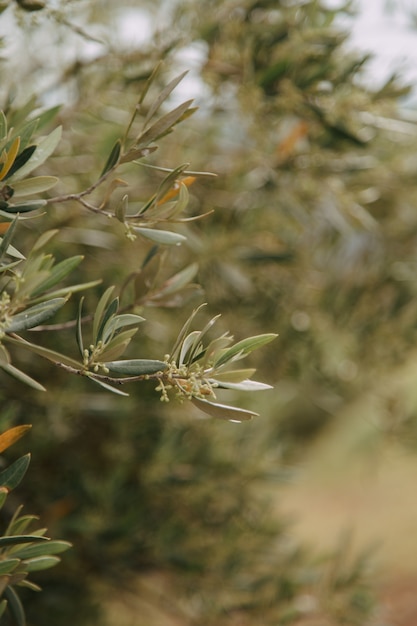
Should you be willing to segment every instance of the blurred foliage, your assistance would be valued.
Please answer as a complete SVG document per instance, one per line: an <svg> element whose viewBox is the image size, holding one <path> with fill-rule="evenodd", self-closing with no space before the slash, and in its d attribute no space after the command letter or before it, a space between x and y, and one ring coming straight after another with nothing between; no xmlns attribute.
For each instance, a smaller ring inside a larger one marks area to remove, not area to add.
<svg viewBox="0 0 417 626"><path fill-rule="evenodd" d="M99 358L96 348L107 323L125 315L143 316L135 341L126 317L121 345L134 369L155 360L158 374L175 359L176 386L186 398L210 346L232 356L241 355L244 338L279 332L280 338L249 357L248 369L227 379L228 390L215 389L220 402L245 402L247 414L262 413L262 419L241 425L198 419L202 414L189 404L155 402L154 381L129 386L129 398L112 395L45 362L8 334L15 366L49 390L45 395L10 377L1 392L2 430L29 420L35 425L31 487L20 486L26 502L43 513L49 528L75 545L53 576L42 574L43 594L26 600L30 623L107 623L99 608L107 597L105 614L131 590L135 616L119 611L116 623L360 625L373 623L366 558L352 559L345 541L333 554L321 558L296 544L288 521L276 513L277 486L326 426L343 420L343 408L375 398L375 431L386 436L400 435L415 443L416 409L413 343L415 339L416 129L413 115L399 106L410 90L395 76L375 88L364 75L368 57L348 50L347 35L335 26L338 16L351 13L351 2L334 11L320 1L216 0L177 2L52 2L32 12L23 3L5 2L2 17L11 21L0 71L0 96L9 129L42 116L44 138L62 124L62 139L35 175L56 185L40 192L47 205L43 216L21 215L12 243L26 254L45 232L59 231L45 243L57 267L69 269L72 285L90 285L81 308L75 296L24 340L67 358L66 367L107 377L101 367L120 358ZM240 387L255 370L276 389L242 400ZM203 330L195 330L197 310L203 298L209 305L198 313ZM194 109L189 92L200 108L182 124L175 124ZM77 318L81 363L74 350ZM197 405L207 400L199 381ZM225 382L208 374L202 384ZM5 210L16 202L5 194ZM133 348L139 336L140 362ZM132 25L139 43L131 44ZM181 345L175 343L185 322ZM159 151L149 151L158 137Z"/></svg>

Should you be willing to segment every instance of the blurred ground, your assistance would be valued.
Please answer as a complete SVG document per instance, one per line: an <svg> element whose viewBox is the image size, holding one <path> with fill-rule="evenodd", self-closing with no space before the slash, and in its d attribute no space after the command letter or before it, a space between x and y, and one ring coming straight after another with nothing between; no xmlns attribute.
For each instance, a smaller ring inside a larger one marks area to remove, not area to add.
<svg viewBox="0 0 417 626"><path fill-rule="evenodd" d="M394 443L372 451L367 455L354 456L348 454L331 438L315 448L292 484L281 495L279 507L298 521L292 529L299 537L320 550L332 549L349 529L352 534L352 543L354 551L374 547L373 562L378 594L383 606L378 626L417 626L417 620L417 456L406 452L403 446Z"/></svg>

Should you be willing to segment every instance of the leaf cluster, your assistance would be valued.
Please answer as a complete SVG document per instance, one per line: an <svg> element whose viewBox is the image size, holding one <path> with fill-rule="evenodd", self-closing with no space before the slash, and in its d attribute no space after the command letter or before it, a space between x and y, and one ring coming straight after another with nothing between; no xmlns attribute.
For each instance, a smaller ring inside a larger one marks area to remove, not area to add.
<svg viewBox="0 0 417 626"><path fill-rule="evenodd" d="M67 550L72 545L66 541L52 540L45 536L46 532L45 528L30 530L37 518L32 515L21 515L22 506L18 508L0 537L0 618L6 611L10 612L18 626L25 626L26 622L24 609L16 589L25 587L39 592L40 587L28 579L33 572L47 569L53 567L60 562L59 554ZM0 472L0 508L4 507L9 493L18 486L26 473L30 462L30 454L21 457ZM31 427L27 425L12 428L0 434L0 452L4 451L27 432Z"/></svg>

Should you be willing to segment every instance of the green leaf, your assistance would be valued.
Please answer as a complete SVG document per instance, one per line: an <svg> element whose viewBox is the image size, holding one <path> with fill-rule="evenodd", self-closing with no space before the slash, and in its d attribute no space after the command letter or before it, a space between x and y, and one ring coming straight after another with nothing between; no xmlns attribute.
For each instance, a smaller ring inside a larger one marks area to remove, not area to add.
<svg viewBox="0 0 417 626"><path fill-rule="evenodd" d="M37 119L38 123L38 129L42 128L51 122L56 116L62 107L61 103L52 107L44 111L39 115Z"/></svg>
<svg viewBox="0 0 417 626"><path fill-rule="evenodd" d="M45 347L34 344L20 337L18 339L11 337L7 337L8 343L19 346L47 359L54 363L62 363L71 367L78 369L81 367L79 362L67 356Z"/></svg>
<svg viewBox="0 0 417 626"><path fill-rule="evenodd" d="M246 410L239 408L211 402L193 397L191 401L197 408L214 418L235 422L239 422L251 420L254 416L258 418L259 414L255 412Z"/></svg>
<svg viewBox="0 0 417 626"><path fill-rule="evenodd" d="M229 371L215 372L214 371L213 376L219 383L226 382L235 383L239 383L249 378L257 371L253 368L247 368L245 369L233 370Z"/></svg>
<svg viewBox="0 0 417 626"><path fill-rule="evenodd" d="M16 229L18 221L18 217L15 217L12 222L4 236L0 242L0 259L3 258L8 250L10 244Z"/></svg>
<svg viewBox="0 0 417 626"><path fill-rule="evenodd" d="M6 574L10 574L20 563L21 562L19 558L9 558L4 560L0 561L0 576L2 576Z"/></svg>
<svg viewBox="0 0 417 626"><path fill-rule="evenodd" d="M181 74L170 81L161 92L156 99L149 108L147 115L144 122L144 126L146 127L148 123L155 114L159 109L162 104L168 97L175 88L178 85L188 72L188 70Z"/></svg>
<svg viewBox="0 0 417 626"><path fill-rule="evenodd" d="M10 214L25 213L33 211L43 207L47 204L47 200L38 200L36 201L22 202L18 204L8 204L7 207L3 207L3 211Z"/></svg>
<svg viewBox="0 0 417 626"><path fill-rule="evenodd" d="M45 543L23 547L17 550L13 551L13 554L17 556L21 559L34 558L40 556L50 555L62 553L72 547L72 544L66 541L54 540L47 540L47 542Z"/></svg>
<svg viewBox="0 0 417 626"><path fill-rule="evenodd" d="M20 600L18 595L12 587L8 585L5 589L3 593L8 604L9 609L13 616L17 626L26 626L26 620L24 611L23 606Z"/></svg>
<svg viewBox="0 0 417 626"><path fill-rule="evenodd" d="M37 304L13 316L6 330L6 333L14 333L36 327L50 318L66 303L67 299L65 298L53 298L51 300Z"/></svg>
<svg viewBox="0 0 417 626"><path fill-rule="evenodd" d="M20 150L22 151L26 148L37 129L39 124L39 118L30 120L23 125L15 134L20 136Z"/></svg>
<svg viewBox="0 0 417 626"><path fill-rule="evenodd" d="M36 149L29 159L13 176L13 180L19 180L25 177L35 169L44 163L54 151L60 141L62 133L62 127L59 126L41 141L39 143L36 147Z"/></svg>
<svg viewBox="0 0 417 626"><path fill-rule="evenodd" d="M30 534L32 535L13 535L0 537L0 548L7 546L20 544L37 543L43 543L51 541L47 538L42 536L36 535ZM41 549L45 549L44 545ZM32 518L32 516L29 517Z"/></svg>
<svg viewBox="0 0 417 626"><path fill-rule="evenodd" d="M139 148L145 147L165 134L178 122L191 106L193 100L192 99L183 103L162 117L147 130L139 136L136 143L136 147Z"/></svg>
<svg viewBox="0 0 417 626"><path fill-rule="evenodd" d="M40 236L36 241L32 249L32 254L36 252L39 252L59 231L56 229L51 229L41 234Z"/></svg>
<svg viewBox="0 0 417 626"><path fill-rule="evenodd" d="M32 156L36 150L36 145L30 145L21 151L16 158L5 179L6 180L12 178L13 175L27 163Z"/></svg>
<svg viewBox="0 0 417 626"><path fill-rule="evenodd" d="M157 146L146 146L148 147L138 149L136 148L132 148L130 149L120 157L119 163L121 164L129 162L136 161L141 158L149 156L153 152L157 150Z"/></svg>
<svg viewBox="0 0 417 626"><path fill-rule="evenodd" d="M156 203L164 198L164 197L172 188L184 171L188 167L189 163L184 163L169 172L168 174L162 181L158 188L155 199Z"/></svg>
<svg viewBox="0 0 417 626"><path fill-rule="evenodd" d="M101 324L98 330L97 337L97 342L99 342L103 339L109 323L116 314L118 310L119 304L119 298L117 297L112 300L112 301L107 308L102 318Z"/></svg>
<svg viewBox="0 0 417 626"><path fill-rule="evenodd" d="M77 256L70 257L55 265L50 272L49 277L38 285L36 289L30 294L35 297L48 290L60 282L78 266L84 258L81 254Z"/></svg>
<svg viewBox="0 0 417 626"><path fill-rule="evenodd" d="M0 487L0 509L2 508L7 498L9 492L8 492L7 488L3 487Z"/></svg>
<svg viewBox="0 0 417 626"><path fill-rule="evenodd" d="M136 333L138 329L134 328L121 332L108 343L105 348L100 354L100 358L103 362L106 361L111 361L115 360L119 357L124 353L132 338Z"/></svg>
<svg viewBox="0 0 417 626"><path fill-rule="evenodd" d="M129 195L125 194L115 209L115 217L122 223L124 223L127 210L128 210L128 196Z"/></svg>
<svg viewBox="0 0 417 626"><path fill-rule="evenodd" d="M205 302L198 307L194 310L183 326L176 340L171 353L170 360L177 360L182 344L195 317L198 313L206 304Z"/></svg>
<svg viewBox="0 0 417 626"><path fill-rule="evenodd" d="M42 556L31 559L25 561L25 571L30 572L45 570L55 566L60 562L60 558L55 556Z"/></svg>
<svg viewBox="0 0 417 626"><path fill-rule="evenodd" d="M38 391L46 391L45 387L29 376L11 364L3 363L5 362L0 362L0 368L8 374L14 377L14 378Z"/></svg>
<svg viewBox="0 0 417 626"><path fill-rule="evenodd" d="M8 600L4 599L0 601L0 620L3 615L7 606L7 601Z"/></svg>
<svg viewBox="0 0 417 626"><path fill-rule="evenodd" d="M100 175L100 179L102 177L118 163L120 155L121 149L121 141L119 138L115 143L111 151L104 167Z"/></svg>
<svg viewBox="0 0 417 626"><path fill-rule="evenodd" d="M113 339L114 336L118 334L119 330L127 326L136 325L141 322L145 321L143 317L137 315L129 314L122 314L124 315L115 316L111 317L105 325L101 334L101 338L104 344L109 345L109 341Z"/></svg>
<svg viewBox="0 0 417 626"><path fill-rule="evenodd" d="M82 310L84 299L82 296L79 303L78 311L76 323L76 340L80 353L82 359L84 359L84 346L82 332Z"/></svg>
<svg viewBox="0 0 417 626"><path fill-rule="evenodd" d="M278 336L275 334L264 334L247 338L237 343L225 350L215 362L215 367L218 367L232 360L236 360L247 355L254 350L270 342Z"/></svg>
<svg viewBox="0 0 417 626"><path fill-rule="evenodd" d="M114 289L114 286L110 286L104 293L101 297L99 301L94 315L93 326L93 343L96 345L98 342L98 336L99 328L102 324L102 319L108 302Z"/></svg>
<svg viewBox="0 0 417 626"><path fill-rule="evenodd" d="M26 454L18 459L7 468L0 473L0 485L10 490L14 489L22 480L28 468L30 462L31 454Z"/></svg>
<svg viewBox="0 0 417 626"><path fill-rule="evenodd" d="M99 279L94 281L72 285L65 287L50 292L32 300L35 302L42 302L46 300L46 298L50 299L52 298L63 297L67 299L71 295L77 292L86 290L99 285L103 282Z"/></svg>
<svg viewBox="0 0 417 626"><path fill-rule="evenodd" d="M247 379L240 382L232 382L224 381L220 382L215 375L212 380L211 378L209 382L218 382L218 386L221 388L236 390L241 391L247 391L251 392L256 391L261 391L265 390L272 389L271 385L260 382Z"/></svg>
<svg viewBox="0 0 417 626"><path fill-rule="evenodd" d="M21 181L17 181L13 186L14 193L13 198L21 197L34 194L41 193L50 189L60 180L54 176L39 176L37 177L30 178Z"/></svg>
<svg viewBox="0 0 417 626"><path fill-rule="evenodd" d="M173 245L179 245L185 241L186 237L180 234L169 231L138 227L134 226L133 230L141 235L146 238L150 240L160 244Z"/></svg>
<svg viewBox="0 0 417 626"><path fill-rule="evenodd" d="M20 505L16 510L4 534L10 536L23 534L26 530L33 522L37 521L37 517L32 515L20 515L23 505ZM36 536L42 536L46 533L46 528L45 531L38 530L29 534ZM10 551L14 551L14 548L11 548Z"/></svg>
<svg viewBox="0 0 417 626"><path fill-rule="evenodd" d="M114 373L132 376L154 374L160 371L165 371L168 367L167 363L158 360L136 359L124 360L106 362L105 365L110 371Z"/></svg>
<svg viewBox="0 0 417 626"><path fill-rule="evenodd" d="M6 138L7 136L8 130L8 126L6 117L3 111L1 109L0 112L0 141Z"/></svg>

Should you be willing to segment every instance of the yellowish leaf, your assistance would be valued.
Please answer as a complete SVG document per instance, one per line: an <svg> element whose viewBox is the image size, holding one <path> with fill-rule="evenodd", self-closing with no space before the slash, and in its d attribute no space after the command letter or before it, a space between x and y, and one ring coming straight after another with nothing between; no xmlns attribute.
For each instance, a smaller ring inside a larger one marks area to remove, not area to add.
<svg viewBox="0 0 417 626"><path fill-rule="evenodd" d="M31 429L32 425L21 425L9 429L0 435L0 453L7 449L22 437L27 431Z"/></svg>
<svg viewBox="0 0 417 626"><path fill-rule="evenodd" d="M20 144L20 137L16 137L13 142L8 153L4 150L2 154L2 160L4 159L3 165L0 171L0 181L6 176L13 164L17 156L19 150Z"/></svg>

